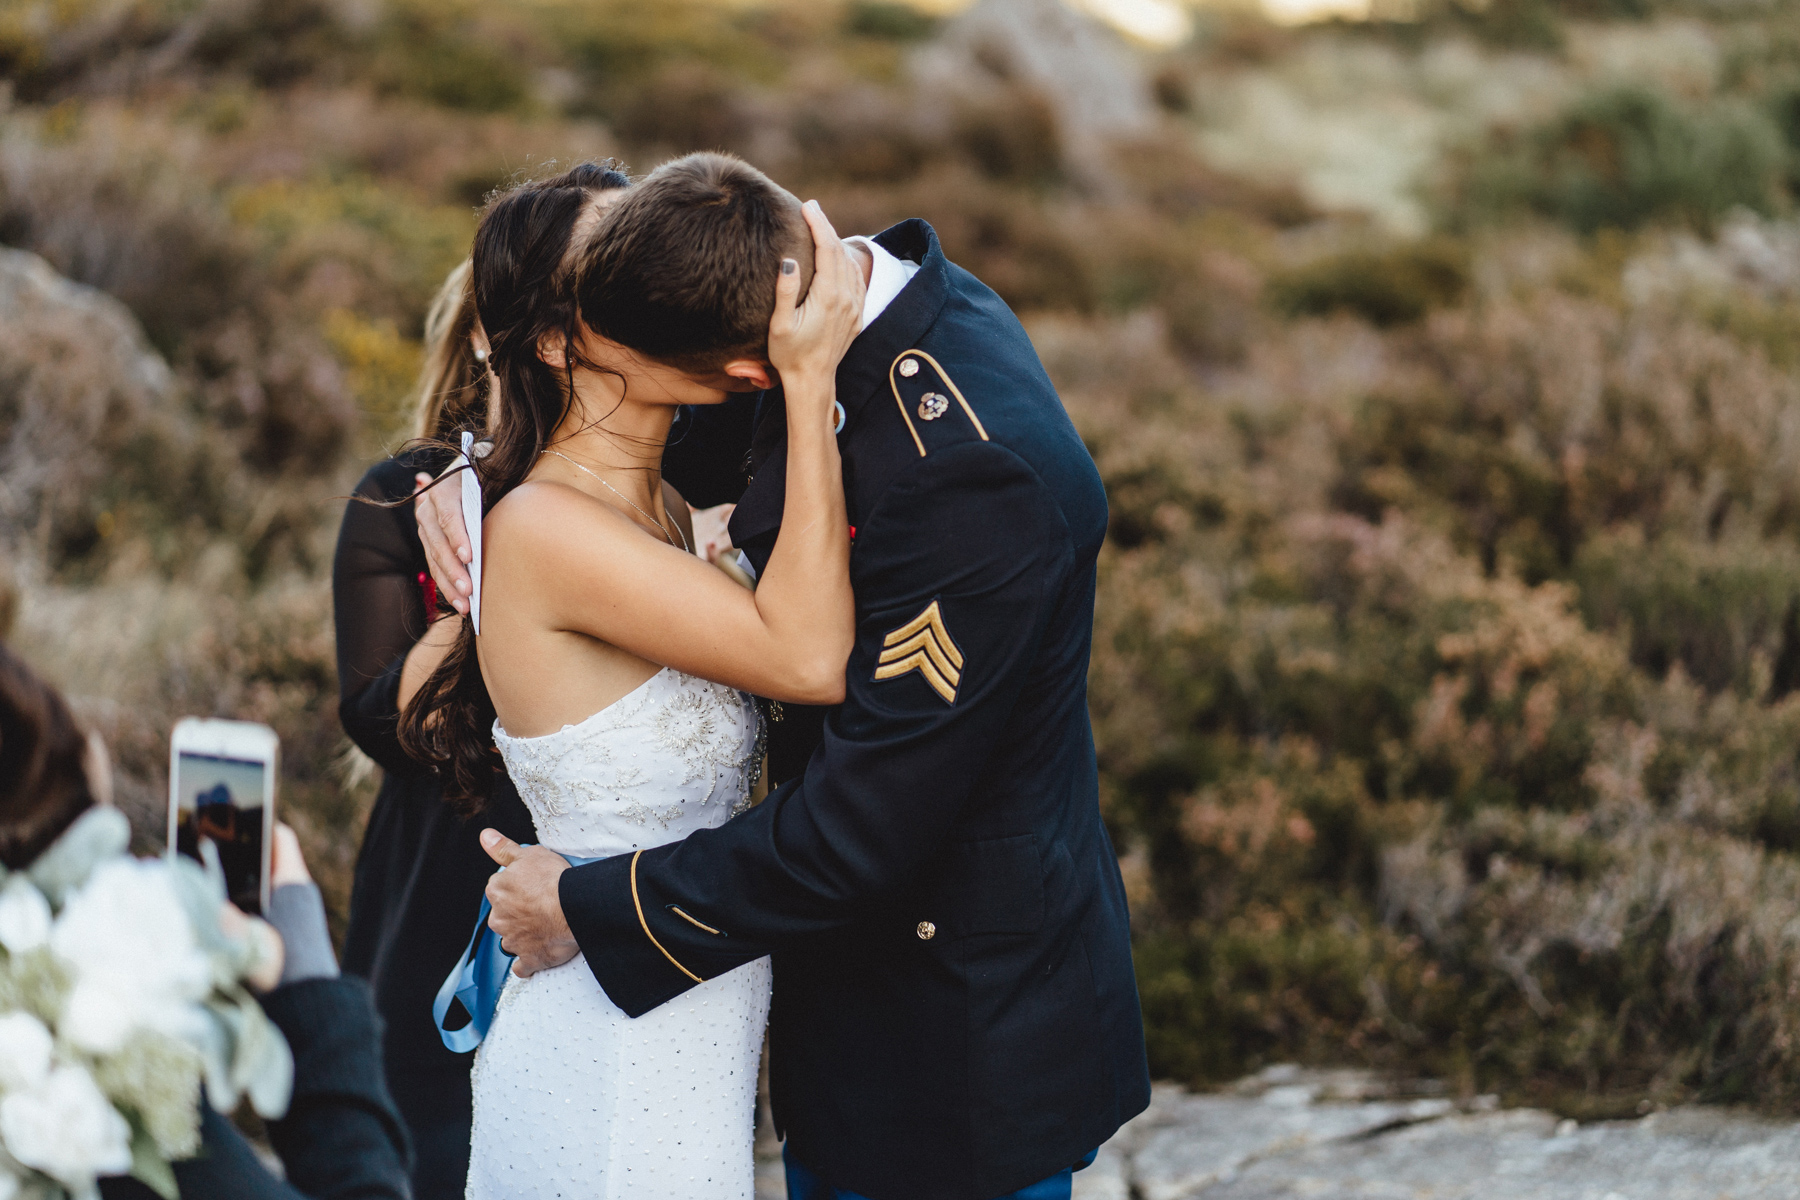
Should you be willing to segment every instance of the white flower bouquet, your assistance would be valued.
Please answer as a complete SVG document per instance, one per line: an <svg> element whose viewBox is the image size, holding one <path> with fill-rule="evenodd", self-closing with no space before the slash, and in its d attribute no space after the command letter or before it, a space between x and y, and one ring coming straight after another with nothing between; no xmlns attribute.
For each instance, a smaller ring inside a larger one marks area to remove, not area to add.
<svg viewBox="0 0 1800 1200"><path fill-rule="evenodd" d="M291 1095L293 1065L288 1045L243 984L263 952L255 938L229 935L220 923L223 881L188 861L135 860L126 854L130 827L116 810L97 807L84 815L29 867L13 873L0 868L0 1200L91 1200L102 1176L131 1174L168 1200L178 1197L171 1163L194 1154L200 1144L201 1102L230 1113L245 1097L265 1119L282 1116Z"/></svg>

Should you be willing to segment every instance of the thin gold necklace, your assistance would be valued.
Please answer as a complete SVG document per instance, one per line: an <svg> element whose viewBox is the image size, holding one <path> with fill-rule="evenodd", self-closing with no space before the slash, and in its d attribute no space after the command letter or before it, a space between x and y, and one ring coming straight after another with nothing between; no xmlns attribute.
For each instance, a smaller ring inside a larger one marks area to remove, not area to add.
<svg viewBox="0 0 1800 1200"><path fill-rule="evenodd" d="M602 477L588 467L560 451L552 449L543 451L542 455L555 455L589 475L636 511L660 531L671 546L676 545L675 538L669 536L668 529L659 521ZM671 518L671 524L675 524L675 533L680 536L680 545L684 552L691 553L691 549L684 534L676 523Z"/></svg>

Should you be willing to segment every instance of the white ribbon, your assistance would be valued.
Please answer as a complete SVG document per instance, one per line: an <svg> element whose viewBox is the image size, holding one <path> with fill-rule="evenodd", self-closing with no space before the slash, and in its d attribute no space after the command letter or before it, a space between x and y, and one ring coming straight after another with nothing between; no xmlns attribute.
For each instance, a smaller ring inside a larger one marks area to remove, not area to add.
<svg viewBox="0 0 1800 1200"><path fill-rule="evenodd" d="M482 575L482 521L483 513L481 484L472 463L473 459L482 456L476 451L474 434L465 430L461 436L462 452L454 465L467 467L461 473L461 497L462 513L471 552L471 560L468 566L471 582L471 594L469 600L469 612L475 634L480 634Z"/></svg>

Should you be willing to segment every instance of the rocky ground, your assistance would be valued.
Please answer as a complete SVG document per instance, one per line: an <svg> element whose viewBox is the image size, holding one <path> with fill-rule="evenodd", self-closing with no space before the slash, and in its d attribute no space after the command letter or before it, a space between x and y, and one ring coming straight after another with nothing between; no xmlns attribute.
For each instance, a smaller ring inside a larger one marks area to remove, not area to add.
<svg viewBox="0 0 1800 1200"><path fill-rule="evenodd" d="M1726 1110L1693 1107L1650 1114L1640 1120L1578 1124L1538 1110L1500 1110L1488 1096L1467 1103L1450 1100L1430 1083L1394 1084L1357 1072L1314 1072L1277 1066L1220 1093L1194 1094L1173 1085L1158 1085L1150 1108L1108 1143L1093 1166L1075 1176L1074 1200L1645 1200L1791 1200L1800 1195L1800 1125L1768 1121ZM785 1196L775 1144L761 1146L757 1200L780 1200Z"/></svg>

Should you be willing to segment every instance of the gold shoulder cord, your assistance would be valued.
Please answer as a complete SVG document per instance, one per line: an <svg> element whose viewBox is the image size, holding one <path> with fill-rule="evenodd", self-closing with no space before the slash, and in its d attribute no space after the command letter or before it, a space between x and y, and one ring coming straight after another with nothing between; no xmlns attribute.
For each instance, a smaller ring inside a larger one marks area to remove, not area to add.
<svg viewBox="0 0 1800 1200"><path fill-rule="evenodd" d="M986 430L963 394L938 361L930 354L916 348L910 348L898 355L890 367L890 386L902 417L921 457L926 457L927 451L909 412L905 401L899 391L898 383L894 376L901 363L910 357L926 362L938 375L967 416L976 432L983 441L991 440Z"/></svg>
<svg viewBox="0 0 1800 1200"><path fill-rule="evenodd" d="M899 355L890 366L890 386L902 417L921 457L927 457L927 451L907 410L905 400L901 397L894 373L902 360L906 358L912 351L907 351Z"/></svg>
<svg viewBox="0 0 1800 1200"><path fill-rule="evenodd" d="M646 936L657 949L684 975L696 983L704 983L703 979L687 969L658 941L649 929L638 893L637 878L637 865L643 851L639 850L633 856L630 868L630 880L634 903L641 927Z"/></svg>

